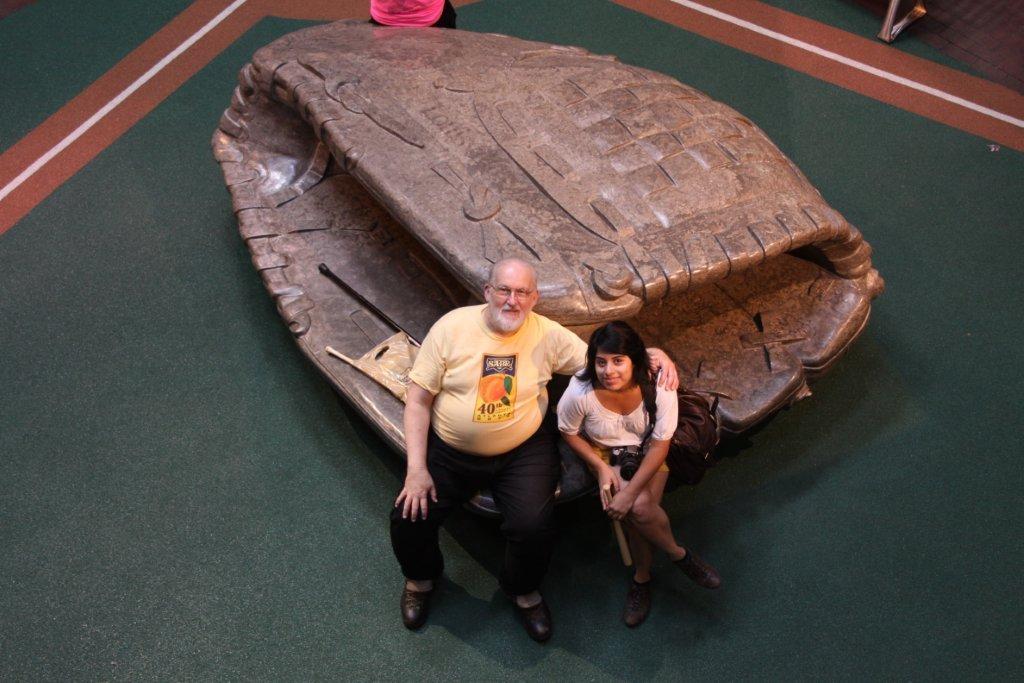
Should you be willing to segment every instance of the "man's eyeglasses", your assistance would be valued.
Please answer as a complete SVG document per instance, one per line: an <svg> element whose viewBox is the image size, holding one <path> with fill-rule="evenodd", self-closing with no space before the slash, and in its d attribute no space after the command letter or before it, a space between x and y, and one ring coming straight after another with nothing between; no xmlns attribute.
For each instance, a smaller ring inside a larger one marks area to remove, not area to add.
<svg viewBox="0 0 1024 683"><path fill-rule="evenodd" d="M515 294L517 299L522 299L528 297L533 294L534 290L530 289L512 289L506 286L496 286L488 284L495 295L502 300L506 300Z"/></svg>

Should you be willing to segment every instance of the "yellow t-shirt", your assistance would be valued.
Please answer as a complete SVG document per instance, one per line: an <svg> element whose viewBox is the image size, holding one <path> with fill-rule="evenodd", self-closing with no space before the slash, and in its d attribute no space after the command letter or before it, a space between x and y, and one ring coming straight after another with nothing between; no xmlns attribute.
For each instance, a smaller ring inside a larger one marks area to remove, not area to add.
<svg viewBox="0 0 1024 683"><path fill-rule="evenodd" d="M553 374L573 374L584 367L587 346L578 336L552 320L535 313L530 314L515 335L504 337L490 331L484 320L485 304L454 309L438 320L427 334L410 373L410 379L434 395L431 426L443 440L458 450L482 456L498 455L518 446L537 430L548 407L547 384Z"/></svg>

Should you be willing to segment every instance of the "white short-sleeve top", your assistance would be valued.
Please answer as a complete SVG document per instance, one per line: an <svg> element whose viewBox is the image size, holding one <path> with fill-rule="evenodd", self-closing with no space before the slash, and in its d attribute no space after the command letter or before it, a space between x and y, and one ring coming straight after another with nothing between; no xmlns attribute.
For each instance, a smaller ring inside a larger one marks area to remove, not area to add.
<svg viewBox="0 0 1024 683"><path fill-rule="evenodd" d="M647 412L642 402L634 411L627 415L621 415L604 407L597 398L591 383L573 376L557 407L559 431L570 434L579 434L581 430L585 432L587 439L596 445L607 448L640 444L646 432L648 423ZM678 417L678 399L676 392L657 387L655 427L651 436L651 440L666 440L671 438L676 429Z"/></svg>

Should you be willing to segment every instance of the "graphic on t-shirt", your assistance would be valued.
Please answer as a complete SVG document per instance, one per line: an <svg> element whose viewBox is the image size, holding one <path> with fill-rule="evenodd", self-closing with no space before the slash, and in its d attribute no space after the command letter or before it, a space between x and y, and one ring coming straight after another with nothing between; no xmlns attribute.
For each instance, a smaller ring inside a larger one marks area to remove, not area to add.
<svg viewBox="0 0 1024 683"><path fill-rule="evenodd" d="M483 360L482 375L479 383L473 418L474 422L499 422L513 419L516 396L516 363L517 359L516 355L502 356L485 355Z"/></svg>

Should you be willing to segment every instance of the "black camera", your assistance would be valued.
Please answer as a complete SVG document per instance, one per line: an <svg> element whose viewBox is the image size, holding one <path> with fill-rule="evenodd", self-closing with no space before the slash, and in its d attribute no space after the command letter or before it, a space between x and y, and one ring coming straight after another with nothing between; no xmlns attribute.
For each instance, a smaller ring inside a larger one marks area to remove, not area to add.
<svg viewBox="0 0 1024 683"><path fill-rule="evenodd" d="M616 447L611 449L610 465L618 465L620 468L619 474L623 480L631 480L636 473L643 458L643 454L638 446L626 446L622 447Z"/></svg>

